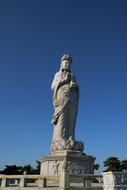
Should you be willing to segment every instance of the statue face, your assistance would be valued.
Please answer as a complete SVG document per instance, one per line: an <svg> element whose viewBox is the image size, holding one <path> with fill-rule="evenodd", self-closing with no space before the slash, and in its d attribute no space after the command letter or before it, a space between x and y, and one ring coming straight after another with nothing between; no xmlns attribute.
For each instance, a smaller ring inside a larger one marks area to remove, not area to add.
<svg viewBox="0 0 127 190"><path fill-rule="evenodd" d="M71 62L70 64L69 60L63 60L62 63L62 70L70 71L71 69Z"/></svg>

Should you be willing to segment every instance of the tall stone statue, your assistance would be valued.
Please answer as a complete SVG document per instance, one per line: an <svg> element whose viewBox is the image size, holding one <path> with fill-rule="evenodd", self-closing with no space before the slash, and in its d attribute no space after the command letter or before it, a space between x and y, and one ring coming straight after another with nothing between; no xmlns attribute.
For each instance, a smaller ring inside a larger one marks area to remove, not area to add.
<svg viewBox="0 0 127 190"><path fill-rule="evenodd" d="M41 168L41 172L40 170L41 175L48 176L61 176L60 178L62 186L66 183L66 178L68 182L68 174L92 174L94 170L93 169L94 162L95 158L91 156L86 155L83 151L84 151L84 143L76 140L75 135L75 127L77 114L78 110L79 92L79 88L77 83L75 77L71 71L72 59L71 54L65 54L61 59L61 65L59 71L56 73L51 86L53 93L54 114L52 119L52 123L54 126L53 135L50 152L47 156L40 158Z"/></svg>
<svg viewBox="0 0 127 190"><path fill-rule="evenodd" d="M61 64L60 69L55 75L51 88L52 88L53 94L54 114L52 120L52 122L54 125L53 139L52 148L60 149L64 149L71 144L73 144L75 140L75 128L77 112L78 108L79 92L79 88L77 83L75 77L71 71L72 58L70 54L64 54L61 60Z"/></svg>

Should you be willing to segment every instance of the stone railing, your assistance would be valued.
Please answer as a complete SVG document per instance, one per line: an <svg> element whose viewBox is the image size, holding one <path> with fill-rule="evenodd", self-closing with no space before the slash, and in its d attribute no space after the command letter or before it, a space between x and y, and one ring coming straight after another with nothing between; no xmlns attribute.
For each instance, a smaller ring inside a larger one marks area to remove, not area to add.
<svg viewBox="0 0 127 190"><path fill-rule="evenodd" d="M86 174L77 174L79 175L75 174L71 174L69 177L69 178L71 182L70 186L76 186L74 185L79 186L85 187L83 188L86 189L95 189L100 190L98 189L102 190L103 188L103 180L102 175Z"/></svg>
<svg viewBox="0 0 127 190"><path fill-rule="evenodd" d="M61 169L60 175L52 176L33 175L0 175L0 190L26 190L24 189L31 190L42 190L47 188L48 190L54 188L57 190L58 189L71 189L75 188L78 189L82 190L80 189L102 190L102 177L101 175L87 174L70 174L67 170L63 169L62 171ZM92 184L94 183L96 184L93 187ZM99 183L95 183L96 180ZM100 180L100 184L99 182Z"/></svg>
<svg viewBox="0 0 127 190"><path fill-rule="evenodd" d="M104 190L127 190L127 171L121 171L119 172L105 172L104 171L103 176L104 186L103 184Z"/></svg>
<svg viewBox="0 0 127 190"><path fill-rule="evenodd" d="M94 189L100 190L98 189L102 190L103 188L103 182L102 175L86 174L71 174L67 172L69 171L65 170L62 170L60 173L60 182L59 184L61 188L65 188L72 189L74 188L82 190L80 189L90 189L92 190L92 189L96 190Z"/></svg>
<svg viewBox="0 0 127 190"><path fill-rule="evenodd" d="M60 173L60 175L51 176L33 175L0 175L0 190L41 190L45 189L49 190L51 189L58 190L62 190L66 189L71 190L75 189L78 190L103 190L101 189L108 190L127 190L127 171L119 172L107 172L103 173L103 177L102 179L102 175L86 174L71 173L67 170L66 169L62 169Z"/></svg>
<svg viewBox="0 0 127 190"><path fill-rule="evenodd" d="M25 187L23 188L28 187L30 187L30 189L37 187L39 187L35 189L45 188L43 187L54 186L52 185L57 186L59 183L59 176L49 176L33 175L0 175L0 190L4 190L2 189L9 187L9 189L19 189ZM14 188L11 188L12 187Z"/></svg>

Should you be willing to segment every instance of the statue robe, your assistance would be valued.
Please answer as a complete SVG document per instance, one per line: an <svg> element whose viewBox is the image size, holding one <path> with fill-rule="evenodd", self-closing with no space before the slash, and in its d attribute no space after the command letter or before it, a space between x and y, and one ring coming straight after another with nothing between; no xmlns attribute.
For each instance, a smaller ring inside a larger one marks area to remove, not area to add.
<svg viewBox="0 0 127 190"><path fill-rule="evenodd" d="M71 73L69 73L70 79L62 83L61 82L64 78L65 77L63 73L63 71L59 70L61 71L57 72L52 83L53 97L53 102L55 111L52 120L53 125L54 123L53 141L66 140L67 140L70 138L74 140L75 140L75 126L77 113L78 107L79 92L77 83L76 82L74 75ZM75 84L74 85L72 88L71 83Z"/></svg>

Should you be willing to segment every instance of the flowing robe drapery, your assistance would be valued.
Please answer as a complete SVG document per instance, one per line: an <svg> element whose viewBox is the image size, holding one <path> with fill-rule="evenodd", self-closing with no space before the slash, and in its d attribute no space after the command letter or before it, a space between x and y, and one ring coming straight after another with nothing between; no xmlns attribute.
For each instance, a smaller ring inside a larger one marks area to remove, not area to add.
<svg viewBox="0 0 127 190"><path fill-rule="evenodd" d="M54 123L53 141L66 140L67 140L70 138L74 140L75 140L75 126L77 113L78 107L79 92L77 83L76 82L74 75L71 73L69 73L69 77L70 76L67 80L64 80L64 77L65 77L62 71L60 70L61 71L57 72L55 76L52 84L53 96L53 102L55 111L52 120L53 125ZM62 81L63 79L63 82L60 81Z"/></svg>

